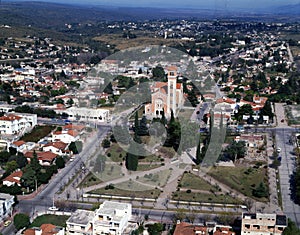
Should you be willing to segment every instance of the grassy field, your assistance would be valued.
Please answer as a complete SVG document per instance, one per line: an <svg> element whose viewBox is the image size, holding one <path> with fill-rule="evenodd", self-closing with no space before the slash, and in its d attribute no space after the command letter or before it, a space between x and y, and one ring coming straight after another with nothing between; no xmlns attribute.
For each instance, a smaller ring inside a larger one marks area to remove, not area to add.
<svg viewBox="0 0 300 235"><path fill-rule="evenodd" d="M50 223L57 226L66 227L66 222L69 217L70 216L66 216L50 215L41 215L43 216L39 216L31 223L30 227L39 227L43 224L48 223Z"/></svg>
<svg viewBox="0 0 300 235"><path fill-rule="evenodd" d="M167 169L154 174L148 174L144 175L144 177L139 178L139 180L137 181L154 186L165 186L172 172L172 169Z"/></svg>
<svg viewBox="0 0 300 235"><path fill-rule="evenodd" d="M139 164L137 168L137 171L146 171L156 168L163 166L160 164Z"/></svg>
<svg viewBox="0 0 300 235"><path fill-rule="evenodd" d="M52 130L56 129L55 128L54 126L50 126L47 125L43 126L37 126L29 133L27 133L20 139L26 142L37 142L44 137L50 134Z"/></svg>
<svg viewBox="0 0 300 235"><path fill-rule="evenodd" d="M79 185L78 187L80 188L85 187L87 187L98 184L104 182L101 180L92 173L89 173L83 180Z"/></svg>
<svg viewBox="0 0 300 235"><path fill-rule="evenodd" d="M110 149L109 147L106 153L110 153L112 155L108 158L111 160L115 162L121 162L124 157L125 159L126 153L126 151L117 144L119 143L112 143L110 147Z"/></svg>
<svg viewBox="0 0 300 235"><path fill-rule="evenodd" d="M256 199L262 201L268 201L268 198L255 198L252 194L252 190L256 188L262 181L268 186L267 179L267 169L263 168L243 167L215 167L210 170L208 174L210 175L219 181L244 194L245 195Z"/></svg>
<svg viewBox="0 0 300 235"><path fill-rule="evenodd" d="M156 198L160 195L160 190L158 189L150 189L144 186L134 182L133 181L132 185L128 185L131 183L128 181L121 184L117 185L112 189L107 189L103 188L91 191L90 193L104 195L112 195L130 197L152 198ZM125 190L124 188L129 188Z"/></svg>
<svg viewBox="0 0 300 235"><path fill-rule="evenodd" d="M200 190L204 190L208 191L212 190L216 190L216 188L205 181L199 177L193 174L189 173L185 173L182 178L179 184L183 188L193 189Z"/></svg>
<svg viewBox="0 0 300 235"><path fill-rule="evenodd" d="M172 199L177 200L188 201L197 202L201 202L210 203L208 202L214 203L218 203L235 204L239 204L240 202L236 199L232 198L231 196L227 195L219 194L221 195L210 193L205 193L193 192L192 189L190 193L182 191L177 192L173 193L173 195Z"/></svg>

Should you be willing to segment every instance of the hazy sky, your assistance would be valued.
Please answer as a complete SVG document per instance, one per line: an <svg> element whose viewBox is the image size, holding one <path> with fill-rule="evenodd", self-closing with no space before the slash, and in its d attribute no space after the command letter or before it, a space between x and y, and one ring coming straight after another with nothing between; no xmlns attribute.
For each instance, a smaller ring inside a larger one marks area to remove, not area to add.
<svg viewBox="0 0 300 235"><path fill-rule="evenodd" d="M228 8L228 9L232 8L237 9L237 8L250 9L260 8L262 9L284 5L296 4L299 3L300 5L300 0L38 0L40 1L66 3L97 4L101 5L124 6L130 6L161 7L174 7L179 8L177 7L192 8L207 8L211 9L222 8L220 9ZM25 0L18 0L21 1L27 1ZM2 0L3 2L6 0Z"/></svg>

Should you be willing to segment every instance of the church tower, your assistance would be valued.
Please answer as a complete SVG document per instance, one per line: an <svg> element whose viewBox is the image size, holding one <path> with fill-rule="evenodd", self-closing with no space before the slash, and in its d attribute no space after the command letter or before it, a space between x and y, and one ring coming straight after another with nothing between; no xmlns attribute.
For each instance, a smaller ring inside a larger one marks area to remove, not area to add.
<svg viewBox="0 0 300 235"><path fill-rule="evenodd" d="M175 116L176 115L177 103L176 90L177 72L177 67L173 66L167 68L168 89L167 104L167 115L170 116L171 112L172 109Z"/></svg>

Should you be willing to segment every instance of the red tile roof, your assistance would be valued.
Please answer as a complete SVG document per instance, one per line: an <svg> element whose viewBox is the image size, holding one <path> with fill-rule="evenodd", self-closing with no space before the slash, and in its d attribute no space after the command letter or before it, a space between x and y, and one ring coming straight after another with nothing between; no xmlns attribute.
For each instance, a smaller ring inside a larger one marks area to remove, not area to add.
<svg viewBox="0 0 300 235"><path fill-rule="evenodd" d="M16 146L19 147L27 142L21 140L19 141L12 142L14 143L12 144Z"/></svg>
<svg viewBox="0 0 300 235"><path fill-rule="evenodd" d="M22 118L16 115L10 114L12 115L7 115L0 117L0 120L5 121L10 121L19 120Z"/></svg>
<svg viewBox="0 0 300 235"><path fill-rule="evenodd" d="M202 235L200 234L206 235L207 228L204 226L199 226L190 224L185 222L180 222L182 223L177 224L174 232L174 235L193 235L197 234Z"/></svg>
<svg viewBox="0 0 300 235"><path fill-rule="evenodd" d="M16 178L21 178L23 174L23 172L21 171L17 171L15 172L14 172L8 176L4 179L3 180L3 181L7 181L15 183L20 184L20 180Z"/></svg>
<svg viewBox="0 0 300 235"><path fill-rule="evenodd" d="M65 143L61 141L56 141L58 142L51 142L45 145L44 147L47 147L52 146L58 149L62 150L66 149L66 148L68 144Z"/></svg>
<svg viewBox="0 0 300 235"><path fill-rule="evenodd" d="M42 224L40 227L40 228L42 231L41 235L53 235L57 234L56 228L57 226L50 224ZM35 235L35 229L31 228L26 230L25 229L24 235Z"/></svg>

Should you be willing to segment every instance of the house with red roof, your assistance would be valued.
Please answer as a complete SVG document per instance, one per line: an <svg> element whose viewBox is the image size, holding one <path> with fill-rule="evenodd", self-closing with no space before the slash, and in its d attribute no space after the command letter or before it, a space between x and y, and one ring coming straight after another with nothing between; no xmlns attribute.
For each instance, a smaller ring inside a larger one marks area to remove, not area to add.
<svg viewBox="0 0 300 235"><path fill-rule="evenodd" d="M20 170L16 171L11 174L5 178L3 180L3 185L9 186L7 187L14 186L16 183L19 186L21 186L21 178L23 174L24 173Z"/></svg>
<svg viewBox="0 0 300 235"><path fill-rule="evenodd" d="M72 142L74 142L80 139L80 134L77 130L71 129L73 130L69 130L57 131L52 133L52 141L55 142L60 141L68 144Z"/></svg>
<svg viewBox="0 0 300 235"><path fill-rule="evenodd" d="M46 151L48 152L36 152L38 160L39 160L40 165L45 166L49 166L56 162L55 161L56 159L59 155L50 151ZM34 152L28 152L23 156L25 156L29 164L34 155Z"/></svg>
<svg viewBox="0 0 300 235"><path fill-rule="evenodd" d="M68 145L68 144L61 141L56 141L58 142L51 142L47 144L43 147L43 151L46 152L51 152L61 156L64 155L69 154Z"/></svg>
<svg viewBox="0 0 300 235"><path fill-rule="evenodd" d="M25 230L24 235L64 235L65 233L65 229L62 227L56 226L52 224L43 224L39 227L35 227L31 228Z"/></svg>

